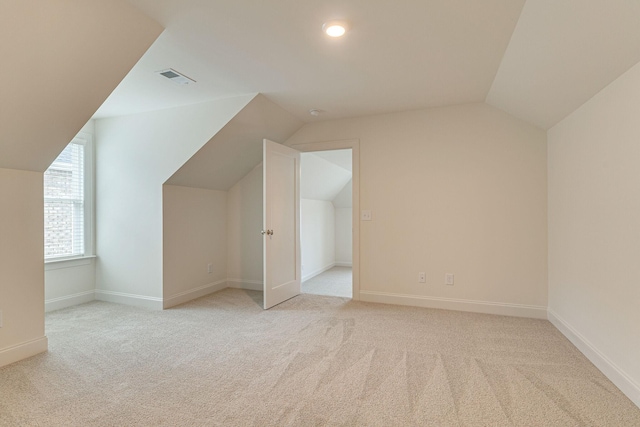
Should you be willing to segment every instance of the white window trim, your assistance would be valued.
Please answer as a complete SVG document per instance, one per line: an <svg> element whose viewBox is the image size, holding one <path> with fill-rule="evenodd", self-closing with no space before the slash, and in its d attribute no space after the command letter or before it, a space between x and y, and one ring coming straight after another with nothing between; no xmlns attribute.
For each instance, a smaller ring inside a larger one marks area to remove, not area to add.
<svg viewBox="0 0 640 427"><path fill-rule="evenodd" d="M60 257L45 259L45 271L82 265L90 263L92 259L96 258L95 253L95 168L94 146L92 134L85 132L81 132L70 142L73 143L84 145L84 224L85 252L83 256Z"/></svg>

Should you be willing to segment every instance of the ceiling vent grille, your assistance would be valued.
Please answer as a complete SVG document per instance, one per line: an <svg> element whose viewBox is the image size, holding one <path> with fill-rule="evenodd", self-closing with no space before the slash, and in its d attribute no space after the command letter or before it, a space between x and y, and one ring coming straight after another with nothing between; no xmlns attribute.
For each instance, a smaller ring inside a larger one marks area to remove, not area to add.
<svg viewBox="0 0 640 427"><path fill-rule="evenodd" d="M168 79L172 82L179 85L185 85L189 84L196 83L196 81L188 77L173 69L169 68L164 70L158 71L156 73Z"/></svg>

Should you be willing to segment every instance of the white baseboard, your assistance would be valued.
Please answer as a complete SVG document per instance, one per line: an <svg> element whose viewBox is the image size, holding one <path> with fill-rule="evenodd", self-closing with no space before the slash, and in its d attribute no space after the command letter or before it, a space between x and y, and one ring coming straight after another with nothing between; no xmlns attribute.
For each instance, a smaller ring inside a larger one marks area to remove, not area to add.
<svg viewBox="0 0 640 427"><path fill-rule="evenodd" d="M91 290L62 297L54 298L45 301L45 312L48 312L65 308L81 304L92 301L96 299L95 294L95 290Z"/></svg>
<svg viewBox="0 0 640 427"><path fill-rule="evenodd" d="M352 262L337 262L336 261L335 266L342 267L352 267Z"/></svg>
<svg viewBox="0 0 640 427"><path fill-rule="evenodd" d="M263 291L263 282L254 280L247 280L232 278L227 278L227 287L231 288L260 291Z"/></svg>
<svg viewBox="0 0 640 427"><path fill-rule="evenodd" d="M3 349L0 349L0 367L2 367L10 364L33 356L40 353L48 351L48 340L46 336L42 337Z"/></svg>
<svg viewBox="0 0 640 427"><path fill-rule="evenodd" d="M511 316L541 319L547 319L547 307L480 301L455 299L439 297L397 294L381 292L360 290L360 301L412 306L452 310L490 314Z"/></svg>
<svg viewBox="0 0 640 427"><path fill-rule="evenodd" d="M163 310L163 299L161 298L130 294L103 290L95 290L95 296L96 300L104 301L135 306L148 308L156 310Z"/></svg>
<svg viewBox="0 0 640 427"><path fill-rule="evenodd" d="M302 282L304 282L318 275L323 273L336 266L335 262L330 264L320 269L302 276L301 281Z"/></svg>
<svg viewBox="0 0 640 427"><path fill-rule="evenodd" d="M201 297L218 291L226 288L227 284L226 280L221 280L191 290L179 293L163 299L163 307L166 309Z"/></svg>
<svg viewBox="0 0 640 427"><path fill-rule="evenodd" d="M634 404L640 408L640 386L612 361L579 332L552 310L548 309L548 320L588 358L600 371L624 393Z"/></svg>

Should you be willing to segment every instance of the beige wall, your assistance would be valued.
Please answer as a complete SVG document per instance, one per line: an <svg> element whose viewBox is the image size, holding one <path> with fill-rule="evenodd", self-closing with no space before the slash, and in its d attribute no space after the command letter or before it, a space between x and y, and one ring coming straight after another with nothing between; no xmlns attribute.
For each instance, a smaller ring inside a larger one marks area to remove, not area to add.
<svg viewBox="0 0 640 427"><path fill-rule="evenodd" d="M361 221L360 254L360 295L363 299L541 317L547 316L546 133L483 103L460 106L307 124L290 139L287 144L350 139L360 139L360 208L372 210L373 221ZM445 273L455 273L455 286L444 286ZM419 271L427 272L427 284L417 283Z"/></svg>
<svg viewBox="0 0 640 427"><path fill-rule="evenodd" d="M638 331L640 323L640 264L637 259L640 252L640 63L633 68L549 131L549 299L550 319L573 338L577 344L636 404L640 406L640 342Z"/></svg>
<svg viewBox="0 0 640 427"><path fill-rule="evenodd" d="M230 286L242 287L253 289L262 289L263 277L263 239L260 233L263 225L263 169L261 163L231 188L228 192L227 204L228 208L228 256L227 273Z"/></svg>
<svg viewBox="0 0 640 427"><path fill-rule="evenodd" d="M163 300L165 308L184 302L183 297L187 300L225 287L227 274L227 230L227 193L222 191L163 185ZM212 272L208 272L208 264L211 264Z"/></svg>
<svg viewBox="0 0 640 427"><path fill-rule="evenodd" d="M44 234L43 230L44 212L42 173L0 169L0 246L0 309L2 313L3 324L0 330L0 366L43 351L47 348L44 332L44 289L43 285L44 269ZM14 351L15 347L21 347L23 350Z"/></svg>

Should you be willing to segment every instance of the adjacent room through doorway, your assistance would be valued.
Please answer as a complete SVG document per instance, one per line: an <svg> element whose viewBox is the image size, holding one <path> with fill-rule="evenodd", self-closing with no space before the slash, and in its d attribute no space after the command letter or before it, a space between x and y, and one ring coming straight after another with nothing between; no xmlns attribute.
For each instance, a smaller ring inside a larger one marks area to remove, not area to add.
<svg viewBox="0 0 640 427"><path fill-rule="evenodd" d="M352 150L347 149L301 153L301 240L302 262L302 280L301 291L305 293L352 298L353 292L352 253L352 217L353 213L352 198Z"/></svg>

